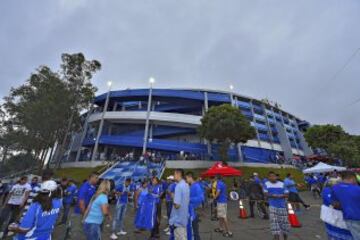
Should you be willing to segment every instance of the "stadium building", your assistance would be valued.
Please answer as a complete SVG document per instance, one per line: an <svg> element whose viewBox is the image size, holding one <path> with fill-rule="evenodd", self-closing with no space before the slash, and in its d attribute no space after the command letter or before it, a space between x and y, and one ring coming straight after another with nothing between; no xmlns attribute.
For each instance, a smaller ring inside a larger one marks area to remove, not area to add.
<svg viewBox="0 0 360 240"><path fill-rule="evenodd" d="M249 120L256 131L257 135L255 139L250 140L245 144L230 147L228 154L230 161L248 163L278 163L279 159L290 159L294 156L307 156L313 154L304 138L303 133L309 125L309 123L282 109L276 104L241 95L233 92L217 91L202 89L130 89L108 92L97 96L94 100L94 107L89 111L84 120L83 132L74 135L62 162L89 162L109 160L118 160L122 158L138 158L145 152L166 160L219 160L217 144L211 144L200 138L196 132L203 114L211 107L223 104L231 104L239 109Z"/></svg>

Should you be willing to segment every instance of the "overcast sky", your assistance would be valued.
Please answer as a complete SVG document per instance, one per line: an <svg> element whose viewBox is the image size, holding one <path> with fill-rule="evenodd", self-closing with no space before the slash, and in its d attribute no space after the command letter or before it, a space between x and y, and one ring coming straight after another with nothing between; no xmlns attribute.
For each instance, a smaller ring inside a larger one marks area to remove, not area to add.
<svg viewBox="0 0 360 240"><path fill-rule="evenodd" d="M189 87L228 90L230 84L234 85L234 91L257 98L267 98L279 102L284 109L314 124L329 123L342 124L348 132L360 134L360 103L349 105L360 97L360 51L353 57L345 69L334 76L360 47L360 1L356 0L293 1L289 0L278 1L206 0L174 0L82 1L78 0L46 1L29 1L5 0L0 2L0 97L7 95L11 87L21 85L39 65L48 64L54 71L59 69L61 53L83 52L88 59L98 59L102 64L102 69L92 80L102 94L106 89L106 81L113 80L113 89L147 87L149 75L156 77L156 87Z"/></svg>

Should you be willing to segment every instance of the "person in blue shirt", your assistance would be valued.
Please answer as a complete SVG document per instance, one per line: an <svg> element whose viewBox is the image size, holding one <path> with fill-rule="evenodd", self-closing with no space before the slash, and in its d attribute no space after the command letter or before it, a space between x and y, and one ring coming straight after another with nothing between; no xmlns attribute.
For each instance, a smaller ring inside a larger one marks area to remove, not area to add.
<svg viewBox="0 0 360 240"><path fill-rule="evenodd" d="M190 189L188 184L184 181L184 169L176 169L174 172L174 178L177 183L175 188L173 206L169 222L172 230L171 231L174 236L174 240L180 240L187 239L187 227L189 216Z"/></svg>
<svg viewBox="0 0 360 240"><path fill-rule="evenodd" d="M57 189L57 185L55 181L49 180L42 183L41 187L38 193L19 225L13 224L9 225L9 230L16 233L15 240L24 240L28 239L41 240L50 240L56 222L59 215L60 209L62 204L59 198L55 197L55 193Z"/></svg>
<svg viewBox="0 0 360 240"><path fill-rule="evenodd" d="M333 190L332 201L334 206L341 209L343 213L343 216L347 226L355 240L360 240L360 187L357 183L356 175L352 172L348 171L342 174L342 181L338 184L333 186Z"/></svg>
<svg viewBox="0 0 360 240"><path fill-rule="evenodd" d="M227 194L228 196L227 188L226 184L222 181L222 178L219 174L217 177L217 185L216 190L215 199L217 203L217 216L219 220L219 228L215 228L215 232L219 232L224 234L222 235L225 237L232 237L233 235L231 231L229 230L229 226L227 218Z"/></svg>
<svg viewBox="0 0 360 240"><path fill-rule="evenodd" d="M167 215L168 219L170 219L171 212L173 205L173 201L174 193L176 185L176 184L174 181L174 175L173 177L172 175L167 178L168 184L167 188L165 191L165 196ZM170 234L169 230L170 231L169 227L167 227L164 229L164 233L165 231L168 236Z"/></svg>
<svg viewBox="0 0 360 240"><path fill-rule="evenodd" d="M111 215L109 209L108 199L108 195L111 190L110 180L103 180L99 186L96 192L91 199L89 204L84 214L84 220L83 229L87 240L101 240L101 227L104 221L105 217L107 217L108 221L111 222Z"/></svg>
<svg viewBox="0 0 360 240"><path fill-rule="evenodd" d="M353 240L352 234L349 230L342 228L333 224L331 224L324 219L324 216L328 216L329 218L333 218L332 214L334 210L335 211L339 211L341 210L336 210L332 208L332 203L333 196L332 198L333 192L332 187L340 181L336 178L330 178L325 185L322 192L323 205L331 208L324 208L322 205L321 210L322 219L324 222L325 226L328 237L328 239L337 240ZM329 213L329 209L333 209L330 211Z"/></svg>
<svg viewBox="0 0 360 240"><path fill-rule="evenodd" d="M116 204L116 213L113 220L112 227L112 233L110 237L112 239L118 239L117 235L124 235L128 234L124 230L123 224L127 208L128 200L132 193L131 188L131 179L127 178L129 179L126 179L124 184L122 184L116 188L117 201Z"/></svg>
<svg viewBox="0 0 360 240"><path fill-rule="evenodd" d="M154 199L156 206L156 214L154 217L155 221L154 222L154 226L151 232L151 234L150 238L159 238L160 234L160 229L159 231L161 216L161 197L163 192L162 189L162 185L159 179L160 178L154 177L152 179L152 183L150 187L149 191L152 195Z"/></svg>
<svg viewBox="0 0 360 240"><path fill-rule="evenodd" d="M199 227L199 215L197 211L199 207L200 207L204 200L204 193L201 187L200 183L199 183L195 181L193 172L187 172L186 175L186 181L190 186L190 212L194 212L194 218L192 221L193 239L196 240L200 240Z"/></svg>
<svg viewBox="0 0 360 240"><path fill-rule="evenodd" d="M269 181L265 183L264 192L268 200L269 206L270 229L273 236L274 240L279 240L282 233L284 240L288 239L286 238L290 230L290 225L288 219L288 214L286 206L286 199L288 196L288 191L285 187L283 182L279 181L277 175L273 172L269 172L268 177Z"/></svg>
<svg viewBox="0 0 360 240"><path fill-rule="evenodd" d="M77 194L77 202L74 211L75 214L72 215L72 222L73 226L71 232L72 238L76 239L81 237L82 233L81 228L82 230L82 222L83 216L89 204L91 199L95 193L96 192L96 188L98 181L98 175L97 173L94 173L90 174L87 180L83 182L83 183L80 187Z"/></svg>
<svg viewBox="0 0 360 240"><path fill-rule="evenodd" d="M72 203L73 205L74 198L77 192L77 188L73 181L66 178L64 178L61 183L61 187L63 188L63 209L62 218L60 224L65 224L67 221L69 214Z"/></svg>
<svg viewBox="0 0 360 240"><path fill-rule="evenodd" d="M83 183L80 187L78 193L78 200L77 205L75 209L75 213L82 214L84 214L87 207L93 195L95 194L96 190L96 186L98 182L98 175L97 173L93 173L89 176L88 180Z"/></svg>
<svg viewBox="0 0 360 240"><path fill-rule="evenodd" d="M288 192L289 192L289 196L288 200L289 202L294 203L295 209L300 209L299 203L301 203L302 204L304 208L308 209L311 207L303 201L298 192L295 181L293 179L291 174L289 172L284 180L284 185Z"/></svg>

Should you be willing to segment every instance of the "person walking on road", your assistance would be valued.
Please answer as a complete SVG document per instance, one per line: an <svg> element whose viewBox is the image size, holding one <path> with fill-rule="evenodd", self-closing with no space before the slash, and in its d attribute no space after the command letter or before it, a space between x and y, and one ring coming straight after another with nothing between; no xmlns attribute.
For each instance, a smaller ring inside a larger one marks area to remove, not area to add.
<svg viewBox="0 0 360 240"><path fill-rule="evenodd" d="M217 176L217 186L216 190L215 199L217 203L217 216L219 220L219 228L215 228L215 232L223 233L224 238L225 237L232 237L233 235L231 231L229 229L229 225L227 217L227 194L228 196L226 184L223 182L221 176L219 176L221 175Z"/></svg>
<svg viewBox="0 0 360 240"><path fill-rule="evenodd" d="M268 200L269 206L270 229L274 240L279 240L281 235L283 235L284 240L286 240L288 234L290 230L290 225L288 219L288 214L286 206L286 199L288 196L288 191L285 187L283 182L279 181L277 175L273 172L269 172L268 177L269 181L265 182L264 193Z"/></svg>
<svg viewBox="0 0 360 240"><path fill-rule="evenodd" d="M188 172L187 174L186 172L186 181L190 186L190 206L191 210L189 210L194 212L194 219L192 219L192 223L193 237L194 240L200 240L199 227L199 223L200 219L199 218L199 214L198 210L201 206L204 200L204 193L201 187L199 182L196 182L194 178L194 174L192 172Z"/></svg>
<svg viewBox="0 0 360 240"><path fill-rule="evenodd" d="M129 197L132 193L130 189L131 185L131 178L130 180L129 178L125 180L125 183L117 187L116 190L117 199L116 206L116 213L113 219L112 228L112 233L110 237L112 239L118 239L117 235L125 235L128 233L124 231L124 220L127 208L128 202Z"/></svg>
<svg viewBox="0 0 360 240"><path fill-rule="evenodd" d="M19 219L21 210L23 209L25 205L31 190L31 187L29 183L27 183L28 179L26 176L24 176L20 178L19 183L15 184L11 189L8 196L6 201L6 205L2 210L0 216L0 238L6 236L8 232L7 227L8 229L8 224L18 220Z"/></svg>
<svg viewBox="0 0 360 240"><path fill-rule="evenodd" d="M288 200L289 202L294 204L295 208L295 209L299 210L300 208L299 203L301 203L305 209L309 209L311 207L303 201L298 192L295 181L293 179L291 174L289 172L284 180L284 183L285 187L289 193L289 197Z"/></svg>
<svg viewBox="0 0 360 240"><path fill-rule="evenodd" d="M176 169L174 172L174 177L177 184L175 188L173 206L169 222L175 240L187 240L187 227L189 216L190 189L188 184L184 181L184 169Z"/></svg>
<svg viewBox="0 0 360 240"><path fill-rule="evenodd" d="M111 222L111 215L109 209L108 199L108 195L111 189L110 182L107 180L103 180L99 186L98 189L91 199L87 208L84 214L84 220L83 229L87 240L101 240L101 226L104 221L104 217L107 217L109 222Z"/></svg>

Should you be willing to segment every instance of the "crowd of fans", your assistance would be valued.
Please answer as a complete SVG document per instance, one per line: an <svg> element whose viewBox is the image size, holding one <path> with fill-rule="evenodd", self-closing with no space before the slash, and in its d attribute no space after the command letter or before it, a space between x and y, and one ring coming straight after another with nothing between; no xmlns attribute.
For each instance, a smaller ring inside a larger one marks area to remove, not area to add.
<svg viewBox="0 0 360 240"><path fill-rule="evenodd" d="M267 177L261 178L255 172L248 181L240 181L234 178L233 183L230 189L221 176L212 177L209 181L196 177L193 172L185 173L183 169L176 169L173 174L165 179L159 179L155 176L141 181L134 182L129 178L119 186L114 186L111 181L99 178L98 174L92 173L78 188L72 180L64 178L57 182L53 180L51 171L45 171L41 178L33 177L29 182L26 176L22 177L14 184L5 184L0 182L0 197L2 197L2 208L0 216L0 239L13 234L16 239L50 239L56 224L66 224L71 219L71 237L75 239L83 235L89 240L97 240L101 239L103 224L110 225L111 231L108 237L113 240L127 234L124 224L127 213L127 209L130 205L136 209L136 214L133 222L137 233L148 231L149 239L159 239L161 230L165 231L169 239L182 240L201 240L199 228L200 218L199 209L207 207L210 203L211 219L220 223L214 232L225 237L233 237L228 220L228 211L227 204L230 196L238 194L243 201L248 202L250 210L250 217L255 217L256 213L263 219L269 219L271 232L274 239L287 238L290 230L290 225L288 219L288 203L292 204L295 210L300 210L300 204L307 210L311 207L302 200L298 192L298 185L290 173L282 180L278 174L269 171ZM323 205L321 209L321 219L324 221L329 239L360 239L360 186L356 175L351 172L338 173L333 172L328 174L307 175L305 180L314 197L323 199ZM167 218L166 229L159 229L162 218L163 205ZM115 208L110 208L112 194L115 195Z"/></svg>

